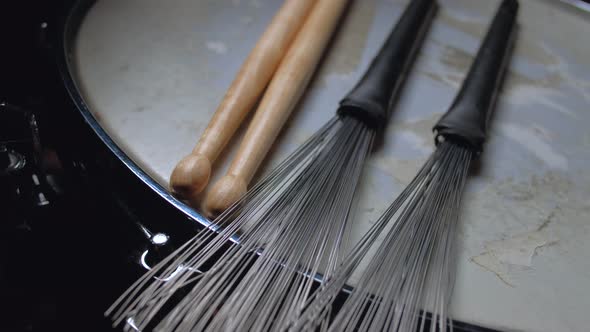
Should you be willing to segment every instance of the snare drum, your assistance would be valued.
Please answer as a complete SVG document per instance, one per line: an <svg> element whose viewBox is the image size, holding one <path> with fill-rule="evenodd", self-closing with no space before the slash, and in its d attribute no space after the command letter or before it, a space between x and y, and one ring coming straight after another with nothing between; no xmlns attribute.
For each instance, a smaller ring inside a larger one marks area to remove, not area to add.
<svg viewBox="0 0 590 332"><path fill-rule="evenodd" d="M590 29L590 11L576 1L521 0L516 50L491 125L490 136L465 192L459 231L458 273L450 312L454 319L490 328L529 331L581 331L587 329L587 310L590 306L590 266L587 254L590 250L590 174L587 167L590 161L590 113L587 108L590 97L590 51L587 40ZM66 21L60 53L64 81L81 115L106 148L118 170L126 174L118 189L132 191L137 209L153 209L156 204L165 217L150 224L156 231L177 233L182 239L190 236L196 225L210 222L198 212L171 196L167 189L169 176L176 163L192 149L241 64L282 2L278 0L171 1L149 0L104 0L77 2ZM416 173L434 148L432 126L452 101L491 20L498 1L440 0L441 9L404 87L382 141L371 156L363 174L351 242L359 239ZM258 176L267 172L333 116L340 99L354 85L405 6L406 0L353 1L310 87L281 134ZM239 132L215 167L212 183L225 172L240 136Z"/></svg>

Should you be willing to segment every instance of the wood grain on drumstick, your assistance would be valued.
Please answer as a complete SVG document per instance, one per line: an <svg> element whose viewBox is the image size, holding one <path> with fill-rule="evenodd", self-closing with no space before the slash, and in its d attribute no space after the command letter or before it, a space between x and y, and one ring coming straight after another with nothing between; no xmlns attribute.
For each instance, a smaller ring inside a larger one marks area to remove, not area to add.
<svg viewBox="0 0 590 332"><path fill-rule="evenodd" d="M202 191L209 181L211 170L211 166L227 143L236 131L245 117L253 107L260 97L296 35L304 23L316 0L286 0L267 28L242 66L193 151L177 164L170 177L170 188L176 195L189 200Z"/></svg>
<svg viewBox="0 0 590 332"><path fill-rule="evenodd" d="M206 212L211 215L218 214L235 202L246 192L248 184L276 138L278 134L307 85L338 22L349 0L320 0L316 4L289 49L276 72L249 126L238 151L231 164L227 174L216 183L206 197L204 207Z"/></svg>

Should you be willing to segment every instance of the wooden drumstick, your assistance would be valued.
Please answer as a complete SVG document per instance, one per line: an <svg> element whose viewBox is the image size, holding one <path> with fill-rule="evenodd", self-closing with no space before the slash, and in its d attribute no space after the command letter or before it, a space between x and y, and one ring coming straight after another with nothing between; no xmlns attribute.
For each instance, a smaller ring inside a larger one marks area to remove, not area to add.
<svg viewBox="0 0 590 332"><path fill-rule="evenodd" d="M206 212L211 215L218 214L235 202L246 192L248 184L276 138L281 129L308 83L336 26L348 0L318 0L278 68L258 108L227 174L216 183L206 197L204 207Z"/></svg>
<svg viewBox="0 0 590 332"><path fill-rule="evenodd" d="M235 132L244 118L253 107L260 97L296 35L302 26L316 0L286 0L267 28L242 66L193 151L177 164L170 177L170 186L172 191L182 198L189 200L202 191L209 181L212 164Z"/></svg>

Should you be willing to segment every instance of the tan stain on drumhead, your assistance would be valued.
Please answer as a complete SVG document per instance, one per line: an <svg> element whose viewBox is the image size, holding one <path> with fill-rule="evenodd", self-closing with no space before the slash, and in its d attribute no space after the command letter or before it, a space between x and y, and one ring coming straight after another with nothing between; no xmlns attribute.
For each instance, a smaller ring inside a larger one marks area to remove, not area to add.
<svg viewBox="0 0 590 332"><path fill-rule="evenodd" d="M436 61L442 64L446 70L431 70L427 69L419 71L424 75L435 81L448 85L454 88L458 88L465 76L473 60L474 56L471 54L463 50L453 46L444 44L435 40L433 42L442 48L440 55Z"/></svg>
<svg viewBox="0 0 590 332"><path fill-rule="evenodd" d="M509 90L516 87L524 85L533 86L541 88L554 88L559 86L564 80L559 72L552 72L545 76L535 79L519 73L515 71L510 71L506 81L505 90Z"/></svg>
<svg viewBox="0 0 590 332"><path fill-rule="evenodd" d="M475 234L488 227L488 223L492 222L502 230L498 237L507 238L520 233L537 230L544 228L563 227L570 223L584 224L586 230L590 230L585 222L589 211L584 209L583 195L579 195L576 189L584 189L577 186L566 173L555 171L549 171L539 174L533 174L527 177L517 179L507 178L490 183L481 190L465 196L466 203L464 207L464 224L469 231L461 233L461 237L476 239ZM509 208L498 210L497 206L518 206L518 209ZM550 206L545 203L551 201Z"/></svg>
<svg viewBox="0 0 590 332"><path fill-rule="evenodd" d="M529 35L527 30L521 28L519 31L518 42L516 43L514 51L516 56L522 57L531 62L545 65L549 66L559 64L559 58L551 53L539 40Z"/></svg>
<svg viewBox="0 0 590 332"><path fill-rule="evenodd" d="M461 19L451 13L447 10L442 9L437 17L438 21L445 25L449 27L467 34L476 38L481 39L484 35L486 31L486 23L484 22Z"/></svg>
<svg viewBox="0 0 590 332"><path fill-rule="evenodd" d="M457 85L462 81L462 76L447 73L441 74L435 72L427 71L420 71L420 73L437 82L439 82L446 85L449 85L454 88L459 86Z"/></svg>
<svg viewBox="0 0 590 332"><path fill-rule="evenodd" d="M443 4L440 6L444 9L459 9L462 11L469 13L470 16L478 16L487 17L493 15L497 7L501 1L499 0L443 0Z"/></svg>
<svg viewBox="0 0 590 332"><path fill-rule="evenodd" d="M366 1L354 1L350 4L329 50L326 54L325 62L321 67L319 74L320 77L325 77L331 74L346 74L351 73L357 70L366 47L367 38L373 22L375 14L376 0L368 0Z"/></svg>
<svg viewBox="0 0 590 332"><path fill-rule="evenodd" d="M471 54L461 49L447 45L446 44L443 48L442 54L440 58L440 62L448 67L452 68L457 71L466 71L472 63L474 56Z"/></svg>
<svg viewBox="0 0 590 332"><path fill-rule="evenodd" d="M521 29L520 25L517 34L518 41L517 41L514 52L517 57L521 57L533 63L548 65L554 65L558 63L559 59L548 51L540 41L541 39L531 36L530 30ZM462 19L452 15L449 11L443 10L439 16L440 21L447 26L467 34L479 40L483 38L487 30L488 22L484 20L480 21Z"/></svg>
<svg viewBox="0 0 590 332"><path fill-rule="evenodd" d="M441 45L442 49L441 54L438 60L443 65L449 70L443 73L439 73L430 71L422 71L423 74L436 81L448 84L454 87L458 86L463 80L473 61L474 55L466 51L450 45ZM550 71L545 75L538 78L533 78L523 74L514 70L510 70L505 83L504 89L511 89L515 87L524 85L545 88L551 88L558 87L564 79L559 71Z"/></svg>

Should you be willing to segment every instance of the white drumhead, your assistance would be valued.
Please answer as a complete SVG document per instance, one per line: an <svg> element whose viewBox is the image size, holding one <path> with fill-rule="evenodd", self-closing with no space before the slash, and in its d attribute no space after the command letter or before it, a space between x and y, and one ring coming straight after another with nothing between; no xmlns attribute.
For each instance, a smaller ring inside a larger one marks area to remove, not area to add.
<svg viewBox="0 0 590 332"><path fill-rule="evenodd" d="M451 310L455 319L500 329L530 331L586 331L590 304L590 199L590 130L590 75L588 39L590 14L556 1L521 0L520 25L515 56L493 120L478 174L470 178L465 195L459 237L458 273ZM165 186L176 162L190 152L241 64L280 5L281 0L235 0L213 1L177 0L99 0L89 12L79 32L74 55L79 87L94 116L126 153L159 183ZM416 173L433 149L432 126L451 102L469 66L499 1L440 0L441 8L391 119L383 144L371 157L363 176L353 240L361 236ZM278 162L333 116L339 100L355 83L404 8L406 0L356 0L309 89L268 158L265 169ZM214 177L222 175L232 155L230 147L218 165Z"/></svg>

